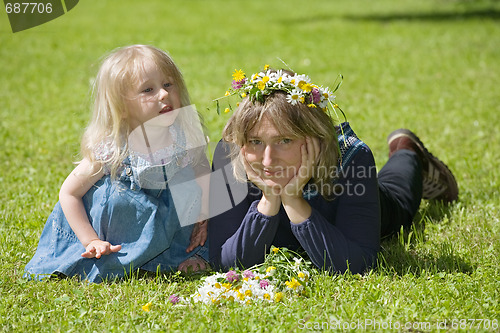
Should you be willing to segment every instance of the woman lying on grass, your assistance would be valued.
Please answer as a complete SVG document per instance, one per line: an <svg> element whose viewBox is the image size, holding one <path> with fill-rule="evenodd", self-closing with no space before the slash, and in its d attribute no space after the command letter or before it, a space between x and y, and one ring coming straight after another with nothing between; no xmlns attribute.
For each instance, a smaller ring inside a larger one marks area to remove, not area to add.
<svg viewBox="0 0 500 333"><path fill-rule="evenodd" d="M224 128L223 137L216 150L213 163L214 171L231 163L235 179L249 183L248 193L245 199L230 210L211 219L209 224L210 254L211 262L217 267L248 267L263 262L266 251L272 246L283 247L300 252L305 251L311 260L317 267L336 272L350 271L354 273L362 272L374 264L382 237L399 231L401 226L410 226L422 198L451 202L458 198L458 188L453 175L444 163L430 154L415 134L405 129L396 130L388 136L389 160L377 175L373 154L367 145L360 140L347 122L336 125L329 114L328 107L339 108L332 102L334 97L329 89L311 83L309 77L282 70L275 71L266 69L247 78L242 71L235 71L232 91L244 98Z"/></svg>

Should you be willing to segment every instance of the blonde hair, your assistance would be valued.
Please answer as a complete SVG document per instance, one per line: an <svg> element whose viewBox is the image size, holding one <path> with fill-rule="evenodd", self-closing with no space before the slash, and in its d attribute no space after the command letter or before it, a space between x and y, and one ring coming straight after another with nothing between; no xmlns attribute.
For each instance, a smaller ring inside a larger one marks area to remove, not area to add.
<svg viewBox="0 0 500 333"><path fill-rule="evenodd" d="M109 165L112 177L116 177L117 171L128 154L127 139L131 129L128 122L126 97L133 84L137 82L144 72L144 62L152 60L164 76L172 78L178 88L182 107L190 105L189 95L180 71L167 53L155 47L147 45L133 45L116 49L103 60L92 87L93 111L91 120L84 133L81 143L81 156L89 160L94 167L98 161ZM100 160L95 151L104 144L106 145L106 150L110 153L105 160ZM183 117L183 112L180 112L178 117L181 123L186 121Z"/></svg>
<svg viewBox="0 0 500 333"><path fill-rule="evenodd" d="M319 160L313 174L312 181L317 187L324 198L329 199L333 194L333 186L322 186L326 184L331 184L335 180L339 155L339 150L336 130L333 122L329 115L317 107L310 107L302 103L292 104L287 101L285 92L277 91L263 97L265 101L252 101L247 98L243 100L226 125L223 131L223 140L231 143L231 156L235 178L241 181L247 181L243 163L243 157L240 148L247 143L249 133L265 116L272 122L275 128L279 131L280 135L297 138L314 137L319 139L320 145Z"/></svg>

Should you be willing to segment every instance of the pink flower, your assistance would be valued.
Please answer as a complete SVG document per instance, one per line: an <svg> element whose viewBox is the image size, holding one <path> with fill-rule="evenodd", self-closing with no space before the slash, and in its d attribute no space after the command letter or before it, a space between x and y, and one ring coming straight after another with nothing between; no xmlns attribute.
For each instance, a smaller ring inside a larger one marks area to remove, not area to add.
<svg viewBox="0 0 500 333"><path fill-rule="evenodd" d="M254 277L255 276L254 273L249 270L245 270L242 274L243 277L246 278L250 278L250 279Z"/></svg>
<svg viewBox="0 0 500 333"><path fill-rule="evenodd" d="M232 83L232 88L235 90L240 89L245 84L246 80L245 77L244 79L237 81L233 80Z"/></svg>
<svg viewBox="0 0 500 333"><path fill-rule="evenodd" d="M169 302L173 304L177 304L180 300L180 298L174 294L170 296L169 297Z"/></svg>
<svg viewBox="0 0 500 333"><path fill-rule="evenodd" d="M263 289L268 288L266 287L270 284L268 280L267 279L263 279L259 281L259 285L261 289Z"/></svg>
<svg viewBox="0 0 500 333"><path fill-rule="evenodd" d="M235 271L232 270L226 273L226 278L228 282L235 282L239 281L240 277L239 276Z"/></svg>
<svg viewBox="0 0 500 333"><path fill-rule="evenodd" d="M320 102L321 98L321 95L319 89L315 88L313 88L311 93L312 95L312 103L316 104Z"/></svg>

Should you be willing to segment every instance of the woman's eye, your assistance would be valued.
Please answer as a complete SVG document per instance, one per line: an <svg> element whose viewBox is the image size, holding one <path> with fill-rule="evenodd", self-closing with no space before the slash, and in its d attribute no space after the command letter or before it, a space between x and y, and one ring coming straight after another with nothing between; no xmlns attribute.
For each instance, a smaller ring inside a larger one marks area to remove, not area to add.
<svg viewBox="0 0 500 333"><path fill-rule="evenodd" d="M248 141L250 143L248 144L254 145L258 145L262 142L261 141L256 139L252 139Z"/></svg>
<svg viewBox="0 0 500 333"><path fill-rule="evenodd" d="M292 142L292 139L286 138L284 138L280 140L279 143L282 144L287 144Z"/></svg>

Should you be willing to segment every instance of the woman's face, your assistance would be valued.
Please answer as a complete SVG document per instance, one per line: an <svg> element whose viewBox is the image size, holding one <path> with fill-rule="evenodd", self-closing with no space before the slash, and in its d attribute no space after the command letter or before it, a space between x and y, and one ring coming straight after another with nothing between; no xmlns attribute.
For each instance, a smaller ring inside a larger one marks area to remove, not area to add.
<svg viewBox="0 0 500 333"><path fill-rule="evenodd" d="M248 139L244 146L244 156L255 171L268 185L275 185L284 186L296 175L301 164L301 146L305 144L305 139L291 136L282 135L268 118L265 115L253 128L248 134Z"/></svg>

